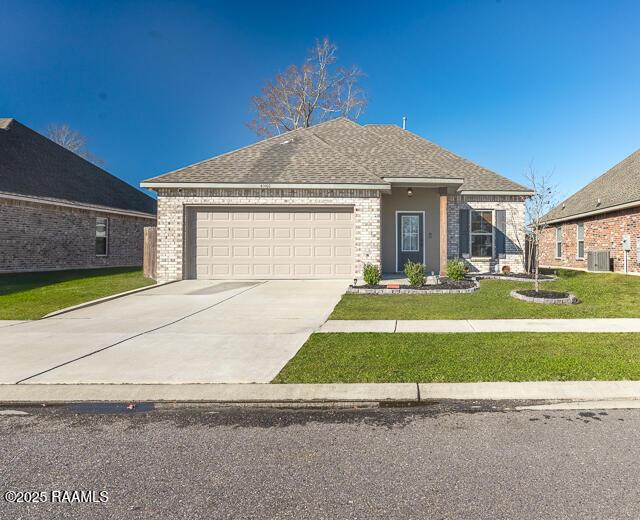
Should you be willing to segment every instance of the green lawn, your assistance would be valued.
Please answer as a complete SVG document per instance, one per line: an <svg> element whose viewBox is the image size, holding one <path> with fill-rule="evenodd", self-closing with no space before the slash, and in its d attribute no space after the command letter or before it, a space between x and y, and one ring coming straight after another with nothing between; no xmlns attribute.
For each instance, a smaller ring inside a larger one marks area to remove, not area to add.
<svg viewBox="0 0 640 520"><path fill-rule="evenodd" d="M351 320L356 319L370 320L395 319L478 319L541 318L640 317L640 277L615 274L599 274L565 270L560 270L558 281L541 283L542 288L573 292L579 299L581 304L559 306L528 303L511 298L508 293L515 288L534 288L531 282L516 282L497 280L483 280L479 291L469 294L435 295L358 295L346 294L335 308L329 319Z"/></svg>
<svg viewBox="0 0 640 520"><path fill-rule="evenodd" d="M427 334L413 333L317 333L312 335L302 348L274 379L273 383L359 383L382 382L449 382L579 380L640 380L640 334L494 333Z"/></svg>
<svg viewBox="0 0 640 520"><path fill-rule="evenodd" d="M0 319L8 320L37 319L53 311L95 299L153 284L154 281L144 277L141 268L115 268L111 269L79 270L17 274L0 274Z"/></svg>

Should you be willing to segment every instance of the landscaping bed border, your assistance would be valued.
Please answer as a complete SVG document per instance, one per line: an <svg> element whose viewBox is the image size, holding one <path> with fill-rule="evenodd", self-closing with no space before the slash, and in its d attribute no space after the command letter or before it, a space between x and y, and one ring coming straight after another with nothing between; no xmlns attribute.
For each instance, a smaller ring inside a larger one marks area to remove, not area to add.
<svg viewBox="0 0 640 520"><path fill-rule="evenodd" d="M512 290L510 293L511 297L523 301L533 303L549 304L554 305L566 305L577 304L578 300L576 296L569 292L567 297L551 298L545 298L533 297L521 294L516 290Z"/></svg>
<svg viewBox="0 0 640 520"><path fill-rule="evenodd" d="M475 278L480 279L490 279L511 281L526 282L535 282L535 278L529 278L513 276L507 276L494 274L488 273L490 274L478 274L470 275ZM555 275L543 275L544 277L539 278L539 282L546 282L557 281L558 277Z"/></svg>
<svg viewBox="0 0 640 520"><path fill-rule="evenodd" d="M379 287L355 287L350 285L346 292L349 294L373 294L377 295L392 294L417 294L421 295L440 294L462 294L476 292L480 287L479 280L473 279L473 287L456 289L405 288L407 287L393 288L388 288L383 286ZM422 286L425 287L433 287L431 286Z"/></svg>

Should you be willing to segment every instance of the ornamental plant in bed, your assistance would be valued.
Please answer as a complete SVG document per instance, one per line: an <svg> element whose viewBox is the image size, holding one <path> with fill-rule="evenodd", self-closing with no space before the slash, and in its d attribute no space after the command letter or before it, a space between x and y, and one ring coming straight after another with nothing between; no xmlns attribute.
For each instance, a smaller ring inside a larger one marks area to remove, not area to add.
<svg viewBox="0 0 640 520"><path fill-rule="evenodd" d="M381 279L381 275L379 266L372 264L365 264L363 268L363 278L366 284L371 286L375 286L379 285Z"/></svg>
<svg viewBox="0 0 640 520"><path fill-rule="evenodd" d="M412 287L422 287L425 282L425 267L422 263L407 261L404 267L404 273Z"/></svg>
<svg viewBox="0 0 640 520"><path fill-rule="evenodd" d="M460 281L464 279L465 275L465 263L460 260L452 260L447 263L447 277L451 280L456 281Z"/></svg>

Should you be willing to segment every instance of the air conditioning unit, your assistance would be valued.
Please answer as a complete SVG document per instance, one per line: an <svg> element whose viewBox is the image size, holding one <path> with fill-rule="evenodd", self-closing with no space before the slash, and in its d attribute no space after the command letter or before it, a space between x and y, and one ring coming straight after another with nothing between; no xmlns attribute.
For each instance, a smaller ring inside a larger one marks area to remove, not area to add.
<svg viewBox="0 0 640 520"><path fill-rule="evenodd" d="M611 266L610 251L589 251L587 254L587 267L588 271L611 271Z"/></svg>

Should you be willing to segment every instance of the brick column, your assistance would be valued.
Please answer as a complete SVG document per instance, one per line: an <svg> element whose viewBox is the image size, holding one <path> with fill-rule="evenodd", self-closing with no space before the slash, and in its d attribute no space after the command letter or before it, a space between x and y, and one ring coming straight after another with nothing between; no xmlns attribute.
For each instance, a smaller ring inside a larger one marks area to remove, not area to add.
<svg viewBox="0 0 640 520"><path fill-rule="evenodd" d="M447 193L447 188L440 188L439 199L439 240L440 274L441 276L445 275L446 271L448 257L447 242L448 244L447 226L447 204L448 200Z"/></svg>

